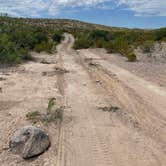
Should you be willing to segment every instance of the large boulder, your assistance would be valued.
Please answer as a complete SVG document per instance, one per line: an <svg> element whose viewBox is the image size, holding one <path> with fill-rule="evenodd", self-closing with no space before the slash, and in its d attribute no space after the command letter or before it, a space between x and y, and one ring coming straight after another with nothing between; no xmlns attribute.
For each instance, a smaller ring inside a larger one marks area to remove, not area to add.
<svg viewBox="0 0 166 166"><path fill-rule="evenodd" d="M48 136L44 131L39 128L38 128L31 126L26 126L22 128L18 130L17 130L11 139L9 143L10 150L15 154L17 154L26 159L39 155L46 151L50 145L50 141Z"/></svg>

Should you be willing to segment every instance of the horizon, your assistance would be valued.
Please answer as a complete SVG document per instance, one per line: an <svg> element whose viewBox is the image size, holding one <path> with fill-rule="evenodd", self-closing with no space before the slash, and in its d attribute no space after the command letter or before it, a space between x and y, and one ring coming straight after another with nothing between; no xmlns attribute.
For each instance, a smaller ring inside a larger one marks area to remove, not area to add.
<svg viewBox="0 0 166 166"><path fill-rule="evenodd" d="M153 0L150 2L147 0L139 1L141 0L92 0L84 1L82 0L78 2L75 0L35 0L30 0L24 1L12 0L14 1L9 0L3 1L5 0L0 0L1 5L0 8L0 12L4 13L8 13L11 17L26 18L61 19L69 19L81 21L90 23L103 25L113 27L135 28L148 29L155 29L159 28L166 27L166 2L160 2L160 0Z"/></svg>

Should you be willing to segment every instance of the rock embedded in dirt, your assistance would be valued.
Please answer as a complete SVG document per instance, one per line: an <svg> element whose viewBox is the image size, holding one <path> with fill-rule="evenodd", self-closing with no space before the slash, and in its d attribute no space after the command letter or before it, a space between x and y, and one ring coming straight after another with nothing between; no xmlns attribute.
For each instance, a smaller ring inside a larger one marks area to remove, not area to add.
<svg viewBox="0 0 166 166"><path fill-rule="evenodd" d="M50 141L48 136L44 131L39 128L38 128L31 126L26 126L16 131L11 139L9 143L9 147L12 153L20 155L22 158L27 159L33 157L34 157L41 154L46 151L49 147L50 145Z"/></svg>

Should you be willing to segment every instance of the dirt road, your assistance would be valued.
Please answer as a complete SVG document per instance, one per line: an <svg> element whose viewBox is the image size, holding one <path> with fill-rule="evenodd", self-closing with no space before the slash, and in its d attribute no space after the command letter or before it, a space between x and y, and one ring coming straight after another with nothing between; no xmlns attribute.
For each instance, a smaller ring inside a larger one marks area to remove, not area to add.
<svg viewBox="0 0 166 166"><path fill-rule="evenodd" d="M0 124L1 128L0 133L0 165L5 166L101 166L166 166L166 160L166 91L165 86L162 87L152 81L146 80L130 71L119 66L111 61L109 55L89 50L76 51L72 49L74 38L69 34L65 34L65 39L57 48L57 53L50 55L44 54L34 54L36 61L27 63L15 68L0 70ZM19 157L12 154L7 150L9 139L14 131L22 126L31 124L26 119L26 113L34 111L46 112L48 100L52 97L56 97L59 104L65 106L64 120L60 129L54 124L45 125L40 123L36 125L46 130L50 135L52 144L50 149L45 153L37 158L27 161L23 160ZM152 79L159 79L157 75ZM47 63L41 63L44 59ZM57 69L64 69L58 72Z"/></svg>
<svg viewBox="0 0 166 166"><path fill-rule="evenodd" d="M60 47L59 51L62 57L63 67L71 72L64 77L65 84L64 97L66 105L70 108L65 114L66 117L71 117L72 121L69 123L63 125L61 135L61 141L57 166L122 166L160 166L164 166L166 163L165 153L166 137L165 129L166 125L166 112L165 114L166 105L165 101L166 97L166 93L165 89L134 75L102 58L100 56L89 51L75 51L71 49L74 40L71 35L66 35L66 40ZM114 107L118 107L118 110L113 110Z"/></svg>

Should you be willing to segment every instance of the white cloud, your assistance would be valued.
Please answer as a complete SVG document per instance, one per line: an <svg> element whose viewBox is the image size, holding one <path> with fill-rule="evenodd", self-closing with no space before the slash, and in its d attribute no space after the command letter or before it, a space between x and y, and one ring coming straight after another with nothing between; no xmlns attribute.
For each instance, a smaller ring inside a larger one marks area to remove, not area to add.
<svg viewBox="0 0 166 166"><path fill-rule="evenodd" d="M14 16L26 16L35 17L39 17L43 14L41 13L46 13L49 15L55 15L61 10L65 8L83 7L84 8L90 7L94 7L107 1L110 1L108 0L0 0L0 12L6 13L10 14Z"/></svg>
<svg viewBox="0 0 166 166"><path fill-rule="evenodd" d="M54 1L59 5L64 6L70 6L75 7L79 6L82 7L80 6L85 7L93 7L101 3L108 1L109 0L78 0L80 1L76 0L56 0L58 1Z"/></svg>
<svg viewBox="0 0 166 166"><path fill-rule="evenodd" d="M152 15L159 16L166 16L166 0L119 0L118 3L120 5L125 5L129 8L127 9L134 11L136 16L154 16Z"/></svg>
<svg viewBox="0 0 166 166"><path fill-rule="evenodd" d="M58 14L60 12L62 12L68 9L75 11L75 7L88 8L106 9L110 9L118 7L121 8L133 11L134 12L136 16L153 16L151 15L160 16L166 16L166 0L0 0L0 12L8 13L14 16L34 17L38 17L43 16L43 12L44 13L48 16L54 16Z"/></svg>
<svg viewBox="0 0 166 166"><path fill-rule="evenodd" d="M56 13L58 10L58 8L56 8L53 6L51 6L52 2L51 0L50 1L42 0L0 0L0 12L5 12L14 16L22 16L39 17L42 12L46 11L51 14Z"/></svg>

